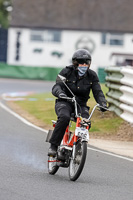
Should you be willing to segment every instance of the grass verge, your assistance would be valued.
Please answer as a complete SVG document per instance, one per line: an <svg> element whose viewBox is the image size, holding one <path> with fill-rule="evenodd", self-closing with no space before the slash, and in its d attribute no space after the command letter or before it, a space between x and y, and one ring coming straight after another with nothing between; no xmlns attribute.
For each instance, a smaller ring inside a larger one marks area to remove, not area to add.
<svg viewBox="0 0 133 200"><path fill-rule="evenodd" d="M24 101L17 101L13 103L18 105L21 109L25 110L32 115L38 120L40 120L43 124L44 122L44 128L46 124L47 127L52 127L51 125L51 121L52 119L56 120L57 117L56 116L54 108L55 102L55 97L50 93L44 93L42 94L35 94L31 96L27 96ZM117 133L117 131L123 122L123 120L111 112L105 112L103 115L101 112L97 111L95 111L91 121L92 122L92 126L90 130L90 131L92 134L92 135L100 137L104 136L115 136ZM88 102L88 106L91 108L90 111L92 110L93 107L96 103L93 97L92 92L90 95L90 98ZM106 88L104 84L102 84L102 89L105 95L108 89ZM74 124L72 130L73 130L75 126Z"/></svg>

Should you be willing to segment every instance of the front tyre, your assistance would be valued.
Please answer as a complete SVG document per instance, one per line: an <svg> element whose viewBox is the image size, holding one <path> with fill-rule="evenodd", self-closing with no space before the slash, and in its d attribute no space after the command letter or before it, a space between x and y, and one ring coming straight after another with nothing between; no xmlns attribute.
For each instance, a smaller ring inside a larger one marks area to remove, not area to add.
<svg viewBox="0 0 133 200"><path fill-rule="evenodd" d="M59 167L57 164L57 158L52 156L48 156L48 173L52 175L53 175L58 171Z"/></svg>
<svg viewBox="0 0 133 200"><path fill-rule="evenodd" d="M75 181L78 179L83 169L85 163L87 152L87 142L85 141L81 142L80 140L77 145L76 143L76 148L75 152L76 156L75 154L75 159L71 158L69 168L69 176L70 180Z"/></svg>

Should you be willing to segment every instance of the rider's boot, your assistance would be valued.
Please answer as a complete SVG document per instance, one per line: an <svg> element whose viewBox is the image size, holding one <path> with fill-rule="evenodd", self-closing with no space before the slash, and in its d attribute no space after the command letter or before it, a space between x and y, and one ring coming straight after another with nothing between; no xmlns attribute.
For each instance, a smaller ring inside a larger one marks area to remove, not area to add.
<svg viewBox="0 0 133 200"><path fill-rule="evenodd" d="M57 153L57 149L58 147L56 145L52 144L51 145L48 151L48 156L54 156L55 157Z"/></svg>

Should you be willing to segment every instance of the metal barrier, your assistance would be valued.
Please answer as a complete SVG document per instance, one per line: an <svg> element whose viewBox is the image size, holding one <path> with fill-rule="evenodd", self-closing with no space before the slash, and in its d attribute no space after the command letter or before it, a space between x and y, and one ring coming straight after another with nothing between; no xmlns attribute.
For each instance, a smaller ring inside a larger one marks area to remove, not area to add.
<svg viewBox="0 0 133 200"><path fill-rule="evenodd" d="M133 67L129 66L125 66L127 67L109 67L105 69L106 73L107 73L106 80L106 85L109 89L108 93L107 94L107 100L110 106L110 110L113 111L122 118L126 121L133 123Z"/></svg>

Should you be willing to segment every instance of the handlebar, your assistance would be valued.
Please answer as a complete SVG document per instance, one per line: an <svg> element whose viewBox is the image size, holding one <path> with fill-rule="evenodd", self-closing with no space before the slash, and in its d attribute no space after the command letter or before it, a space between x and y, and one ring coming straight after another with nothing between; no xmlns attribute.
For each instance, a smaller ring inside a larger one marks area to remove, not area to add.
<svg viewBox="0 0 133 200"><path fill-rule="evenodd" d="M90 120L93 114L97 107L102 108L108 111L110 111L108 108L104 107L99 104L96 104L93 109L88 119L89 120Z"/></svg>
<svg viewBox="0 0 133 200"><path fill-rule="evenodd" d="M70 98L72 97L61 97L61 99L69 100L73 102L77 101L76 100L75 97Z"/></svg>
<svg viewBox="0 0 133 200"><path fill-rule="evenodd" d="M76 117L78 115L77 112L77 102L75 96L74 97L70 98L72 97L62 97L62 99L65 99L75 103L75 105ZM88 119L86 120L90 120L93 114L97 107L102 108L108 111L110 111L108 108L104 107L99 104L96 104L93 108L91 114L90 114Z"/></svg>

